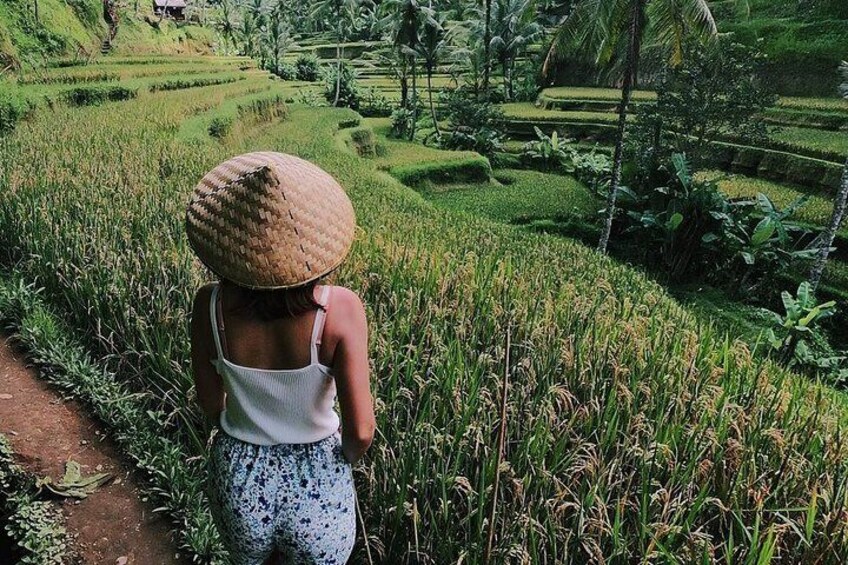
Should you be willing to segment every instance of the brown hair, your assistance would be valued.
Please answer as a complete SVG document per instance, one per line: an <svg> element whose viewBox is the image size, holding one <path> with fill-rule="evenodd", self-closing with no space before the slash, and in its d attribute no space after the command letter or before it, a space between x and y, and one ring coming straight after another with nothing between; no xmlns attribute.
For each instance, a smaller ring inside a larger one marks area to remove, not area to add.
<svg viewBox="0 0 848 565"><path fill-rule="evenodd" d="M249 309L254 316L267 321L287 317L295 317L310 311L324 308L314 299L314 289L319 281L315 280L297 287L278 289L252 289L238 285L227 280L222 280L229 286L236 287L246 303L243 307Z"/></svg>

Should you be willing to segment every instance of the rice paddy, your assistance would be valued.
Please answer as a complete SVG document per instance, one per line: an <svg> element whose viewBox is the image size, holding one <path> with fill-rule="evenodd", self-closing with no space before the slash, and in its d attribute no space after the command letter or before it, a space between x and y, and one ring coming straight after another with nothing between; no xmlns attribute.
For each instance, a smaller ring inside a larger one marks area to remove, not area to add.
<svg viewBox="0 0 848 565"><path fill-rule="evenodd" d="M591 209L590 197L577 181L526 171L494 171L494 182L427 184L420 194L392 177L400 168L451 160L479 162L483 157L386 140L380 155L362 158L345 145L340 128L357 124L383 134L388 121L363 120L352 111L282 103L293 89L254 71L239 71L235 60L219 70L244 76L235 82L173 90L140 90L136 98L84 107L44 106L0 139L0 260L7 272L42 289L40 298L135 396L125 399L139 410L163 414L161 432L187 462L206 454L188 367L187 325L193 291L210 277L192 257L183 233L183 208L194 183L216 163L239 152L261 149L293 153L316 162L338 178L354 202L360 228L351 257L336 280L357 290L367 303L379 434L372 451L355 472L367 535L356 545L355 562L366 562L366 545L375 561L387 563L481 563L492 531L495 563L661 562L666 563L838 563L848 559L848 450L843 441L847 414L843 395L767 363L707 317L691 313L641 273L567 239L505 225L504 220L552 217ZM179 520L180 545L200 562L220 560L220 549L202 499L202 464L168 470L160 496ZM139 79L134 68L160 82L184 77L184 65L146 61L136 66L127 58L108 70L119 84ZM505 426L505 460L498 466L497 436ZM166 473L164 463L152 459L152 473ZM55 143L56 123L63 127L63 143ZM230 119L231 128L221 131L210 126ZM506 420L499 417L499 403L505 394ZM479 191L490 191L493 199L477 200Z"/></svg>

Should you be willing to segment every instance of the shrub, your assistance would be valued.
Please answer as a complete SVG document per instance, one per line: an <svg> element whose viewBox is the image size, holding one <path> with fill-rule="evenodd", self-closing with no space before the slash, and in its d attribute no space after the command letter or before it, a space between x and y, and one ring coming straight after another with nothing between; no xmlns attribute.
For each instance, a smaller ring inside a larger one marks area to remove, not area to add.
<svg viewBox="0 0 848 565"><path fill-rule="evenodd" d="M109 101L117 101L131 99L137 96L138 90L122 86L107 86L99 85L97 86L91 86L77 87L63 92L62 96L71 105L76 106L97 105Z"/></svg>
<svg viewBox="0 0 848 565"><path fill-rule="evenodd" d="M304 89L299 89L296 101L301 104L312 107L318 107L324 105L323 99L319 94L312 90Z"/></svg>
<svg viewBox="0 0 848 565"><path fill-rule="evenodd" d="M625 223L629 232L636 233L648 261L657 259L656 264L665 271L671 280L679 281L698 276L711 275L719 283L732 285L734 293L751 295L776 273L786 270L792 261L808 257L808 251L793 251L803 230L788 220L808 197L801 197L781 210L763 193L752 199L730 200L719 190L718 178L694 178L683 154L673 154L670 167L661 167L653 178L655 182L664 174L664 181L654 185L636 185L623 189L622 208L626 210Z"/></svg>
<svg viewBox="0 0 848 565"><path fill-rule="evenodd" d="M67 557L66 552L67 537L66 532L59 519L61 512L48 502L37 499L38 491L34 480L16 462L11 446L3 435L0 435L0 525L4 530L4 535L0 538L15 544L8 549L15 552L16 563L37 565L58 564L64 563Z"/></svg>
<svg viewBox="0 0 848 565"><path fill-rule="evenodd" d="M772 312L773 326L767 333L768 344L780 363L791 368L799 369L814 376L823 376L833 385L843 383L848 377L848 368L842 366L846 357L837 355L817 327L822 320L833 315L836 310L836 301L818 303L809 283L805 281L800 284L794 297L787 291L782 292L781 297L785 311L783 315Z"/></svg>
<svg viewBox="0 0 848 565"><path fill-rule="evenodd" d="M295 63L296 76L297 80L312 82L319 80L320 70L318 60L313 56L303 54L298 57Z"/></svg>
<svg viewBox="0 0 848 565"><path fill-rule="evenodd" d="M342 61L341 65L332 64L326 67L324 78L325 85L324 90L324 98L332 105L338 97L338 106L347 107L356 110L360 107L359 91L354 68L346 61Z"/></svg>
<svg viewBox="0 0 848 565"><path fill-rule="evenodd" d="M350 130L350 141L353 148L360 157L372 158L378 156L380 150L374 132L369 128L360 127Z"/></svg>
<svg viewBox="0 0 848 565"><path fill-rule="evenodd" d="M291 81L298 80L298 70L296 66L292 64L288 63L281 63L277 69L275 74L283 80L287 81Z"/></svg>
<svg viewBox="0 0 848 565"><path fill-rule="evenodd" d="M209 123L208 130L209 135L218 139L224 138L230 131L234 122L231 117L215 117Z"/></svg>
<svg viewBox="0 0 848 565"><path fill-rule="evenodd" d="M573 158L573 172L574 176L589 186L594 190L600 189L609 179L612 168L612 162L609 156L603 153L599 152L597 146L588 152L576 152Z"/></svg>
<svg viewBox="0 0 848 565"><path fill-rule="evenodd" d="M503 131L504 118L502 110L491 102L478 100L471 91L460 88L446 91L443 95L443 100L448 121L448 128L442 133L440 144L443 148L453 150L472 150L488 157L503 149Z"/></svg>
<svg viewBox="0 0 848 565"><path fill-rule="evenodd" d="M487 159L480 157L468 157L470 158L449 161L422 163L395 167L390 169L390 173L407 186L416 187L421 187L429 183L436 184L477 183L488 182L491 176L491 168Z"/></svg>
<svg viewBox="0 0 848 565"><path fill-rule="evenodd" d="M29 114L33 109L32 105L25 97L9 92L5 92L0 86L0 134L11 131L19 121Z"/></svg>
<svg viewBox="0 0 848 565"><path fill-rule="evenodd" d="M415 113L411 108L402 106L395 109L391 114L391 123L390 134L392 137L405 139L408 138L413 129L415 117Z"/></svg>
<svg viewBox="0 0 848 565"><path fill-rule="evenodd" d="M369 87L361 98L359 112L363 117L386 117L391 116L393 112L391 104L388 99L373 87Z"/></svg>

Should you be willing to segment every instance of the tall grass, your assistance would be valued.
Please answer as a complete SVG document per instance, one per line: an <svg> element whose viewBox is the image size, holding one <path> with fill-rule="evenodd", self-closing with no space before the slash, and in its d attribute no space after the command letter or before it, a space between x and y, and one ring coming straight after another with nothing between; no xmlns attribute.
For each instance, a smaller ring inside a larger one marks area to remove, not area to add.
<svg viewBox="0 0 848 565"><path fill-rule="evenodd" d="M848 451L844 444L845 404L838 394L756 360L744 345L690 314L639 273L574 243L440 210L334 140L339 123L355 118L351 111L292 107L286 121L260 121L239 136L174 138L186 117L215 109L249 80L216 88L148 94L116 106L61 108L23 123L0 143L0 243L5 263L46 289L43 296L132 389L147 393L145 403L170 415L161 432L181 444L187 457L204 453L189 371L187 325L193 291L208 277L191 255L183 234L183 207L195 182L216 163L243 150L264 149L290 152L315 161L339 179L353 198L360 228L353 252L337 279L365 297L372 331L371 352L379 431L375 447L355 473L373 555L384 563L480 563L494 529L493 562L838 563L847 559ZM505 455L498 467L501 387L507 371ZM505 328L512 327L511 363L506 367ZM55 123L63 123L63 144L55 143ZM496 505L491 486L500 474Z"/></svg>

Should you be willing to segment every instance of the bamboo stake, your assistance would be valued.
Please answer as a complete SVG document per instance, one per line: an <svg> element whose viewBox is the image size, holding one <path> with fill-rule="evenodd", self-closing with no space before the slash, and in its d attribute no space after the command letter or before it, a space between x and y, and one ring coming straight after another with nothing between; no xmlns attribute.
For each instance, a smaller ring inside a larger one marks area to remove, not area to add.
<svg viewBox="0 0 848 565"><path fill-rule="evenodd" d="M511 329L508 325L506 336L505 367L501 395L501 414L495 475L493 490L492 504L489 519L489 529L488 540L484 560L485 564L491 563L491 556L494 542L495 530L495 522L500 479L500 468L503 460L507 420L506 419L508 380L510 361L511 337Z"/></svg>
<svg viewBox="0 0 848 565"><path fill-rule="evenodd" d="M363 515L362 514L358 496L355 491L355 507L357 515L359 519L361 529L365 545L369 565L373 565L373 561L370 549L370 546L366 529Z"/></svg>

